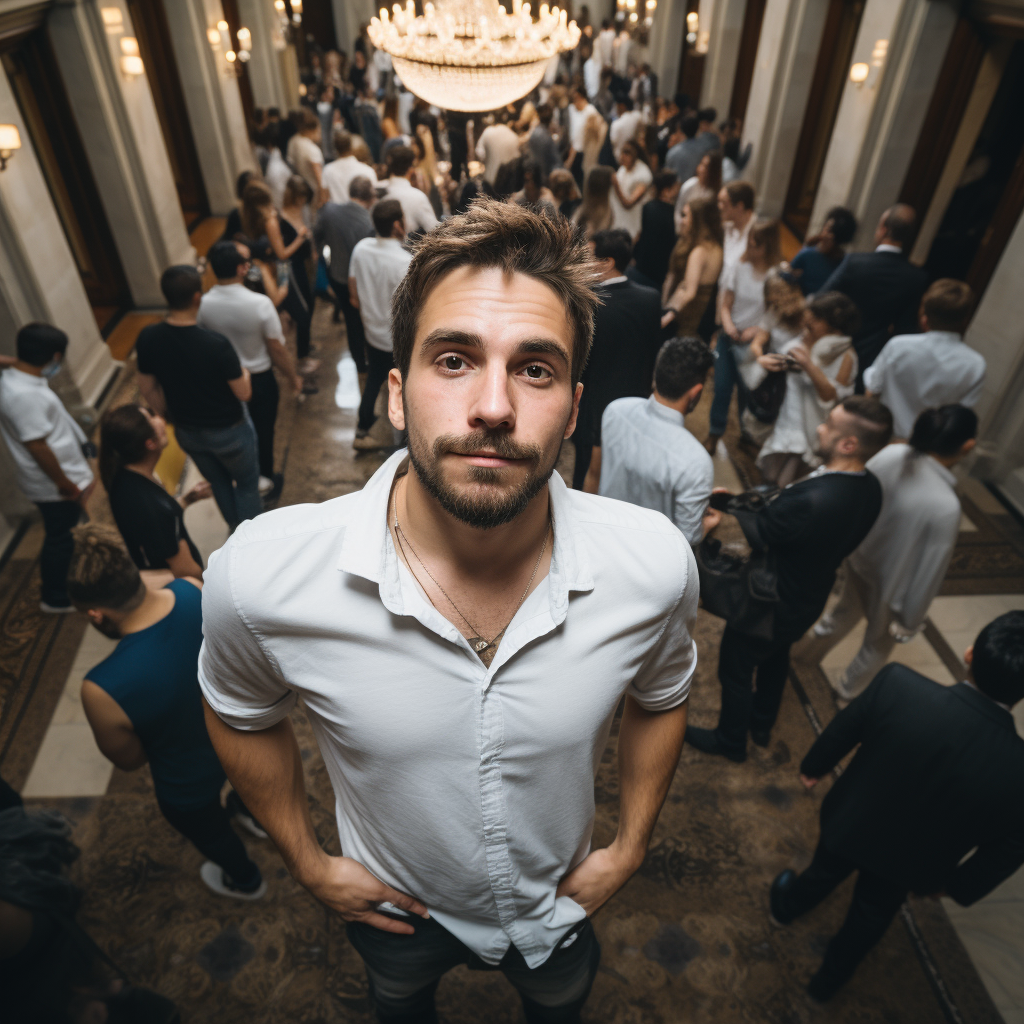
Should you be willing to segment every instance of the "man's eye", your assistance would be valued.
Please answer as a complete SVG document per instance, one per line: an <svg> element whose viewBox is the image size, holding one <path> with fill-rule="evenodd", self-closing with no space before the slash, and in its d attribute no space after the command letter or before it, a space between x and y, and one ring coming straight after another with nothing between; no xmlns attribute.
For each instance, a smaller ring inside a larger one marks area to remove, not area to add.
<svg viewBox="0 0 1024 1024"><path fill-rule="evenodd" d="M447 355L444 360L444 365L447 370L457 371L462 369L464 365L464 360L459 355Z"/></svg>
<svg viewBox="0 0 1024 1024"><path fill-rule="evenodd" d="M548 370L544 367L539 365L531 365L526 368L526 374L532 379L544 379L545 377L550 375Z"/></svg>

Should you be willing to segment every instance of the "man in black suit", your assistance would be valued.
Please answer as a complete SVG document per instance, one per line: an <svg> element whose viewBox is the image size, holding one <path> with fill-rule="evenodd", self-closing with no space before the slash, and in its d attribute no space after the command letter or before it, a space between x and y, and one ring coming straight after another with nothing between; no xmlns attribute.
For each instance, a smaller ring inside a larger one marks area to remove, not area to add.
<svg viewBox="0 0 1024 1024"><path fill-rule="evenodd" d="M822 292L838 291L853 299L862 314L862 326L852 340L858 356L858 390L863 391L862 377L865 369L871 365L891 336L918 332L917 317L921 299L928 282L926 272L908 261L905 251L913 240L916 224L916 213L909 205L898 204L883 213L875 232L876 249L871 253L848 253L822 288Z"/></svg>
<svg viewBox="0 0 1024 1024"><path fill-rule="evenodd" d="M751 636L727 624L720 646L718 676L723 691L719 722L715 730L687 726L685 741L703 752L742 762L747 758L747 732L758 746L767 746L777 716L788 671L790 646L814 623L823 610L840 564L863 540L880 512L882 495L880 483L864 464L891 440L892 413L877 400L854 395L835 406L818 430L819 455L825 464L812 475L786 488L758 513L742 513L736 516L752 549L774 552L779 602L774 607L772 639Z"/></svg>
<svg viewBox="0 0 1024 1024"><path fill-rule="evenodd" d="M968 667L968 680L946 688L904 666L892 663L879 672L866 691L836 716L814 744L800 766L801 781L810 790L859 743L859 751L822 802L820 840L811 865L801 874L786 870L775 879L770 892L771 917L783 926L817 905L852 872L859 872L852 903L842 927L829 943L821 966L807 987L815 999L827 1000L847 981L867 952L880 940L908 892L931 895L946 894L965 907L982 898L1024 864L1024 740L1017 735L1010 708L1024 698L1024 611L1011 611L987 625L963 658Z"/></svg>
<svg viewBox="0 0 1024 1024"><path fill-rule="evenodd" d="M596 310L594 338L588 362L582 377L584 388L580 403L577 425L572 437L576 452L572 487L582 489L590 462L592 448L600 443L600 425L605 408L610 402L623 397L646 397L651 394L655 359L661 342L661 302L658 290L635 283L624 275L632 253L632 242L628 232L619 228L596 232L589 244L593 253L599 286L597 290L601 303Z"/></svg>

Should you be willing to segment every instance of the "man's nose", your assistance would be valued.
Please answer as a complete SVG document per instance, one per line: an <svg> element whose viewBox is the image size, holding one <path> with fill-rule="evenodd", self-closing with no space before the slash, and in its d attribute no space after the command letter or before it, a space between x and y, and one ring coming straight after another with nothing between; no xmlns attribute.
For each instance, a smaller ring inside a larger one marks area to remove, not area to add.
<svg viewBox="0 0 1024 1024"><path fill-rule="evenodd" d="M471 426L492 429L512 429L515 425L516 415L511 393L511 385L505 365L487 365L477 382L469 412L469 422Z"/></svg>

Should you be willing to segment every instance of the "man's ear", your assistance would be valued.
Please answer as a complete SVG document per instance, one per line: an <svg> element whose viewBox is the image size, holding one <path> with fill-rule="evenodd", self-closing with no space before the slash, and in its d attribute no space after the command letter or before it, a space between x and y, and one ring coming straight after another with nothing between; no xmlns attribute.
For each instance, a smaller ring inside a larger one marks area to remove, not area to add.
<svg viewBox="0 0 1024 1024"><path fill-rule="evenodd" d="M577 423L580 399L583 392L583 384L577 382L574 393L571 413L569 417L563 437L564 439L568 439L574 431Z"/></svg>
<svg viewBox="0 0 1024 1024"><path fill-rule="evenodd" d="M103 621L104 617L102 612L96 609L87 609L86 612L88 618L93 624L98 625Z"/></svg>
<svg viewBox="0 0 1024 1024"><path fill-rule="evenodd" d="M837 449L839 453L845 456L851 456L856 454L859 448L860 441L853 435L849 435L840 438L837 443Z"/></svg>
<svg viewBox="0 0 1024 1024"><path fill-rule="evenodd" d="M963 657L963 661L969 671L973 661L973 645L965 651Z"/></svg>
<svg viewBox="0 0 1024 1024"><path fill-rule="evenodd" d="M388 380L388 416L394 428L400 431L406 429L405 413L403 399L403 382L401 373L397 368L393 368L389 371Z"/></svg>

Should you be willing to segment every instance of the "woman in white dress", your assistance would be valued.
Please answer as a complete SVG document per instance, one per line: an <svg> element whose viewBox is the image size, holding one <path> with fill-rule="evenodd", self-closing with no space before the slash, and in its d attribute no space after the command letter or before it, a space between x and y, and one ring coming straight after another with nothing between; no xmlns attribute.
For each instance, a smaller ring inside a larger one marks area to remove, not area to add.
<svg viewBox="0 0 1024 1024"><path fill-rule="evenodd" d="M851 299L837 291L816 295L808 302L804 314L804 329L802 339L786 344L782 353L768 352L760 357L759 363L768 371L784 369L788 371L786 395L773 431L758 455L757 464L766 480L783 487L805 475L821 462L816 453L817 429L838 401L853 394L858 362L851 338L859 326L861 313Z"/></svg>
<svg viewBox="0 0 1024 1024"><path fill-rule="evenodd" d="M723 165L721 152L717 150L705 155L698 164L695 175L682 183L676 202L675 221L677 234L681 233L681 219L683 206L692 200L700 198L716 200L723 182Z"/></svg>
<svg viewBox="0 0 1024 1024"><path fill-rule="evenodd" d="M639 147L635 141L629 140L623 144L619 155L620 165L616 171L613 180L613 193L611 197L613 213L613 228L629 231L631 240L635 243L640 232L642 219L642 207L653 180L653 176L647 164L641 159Z"/></svg>

